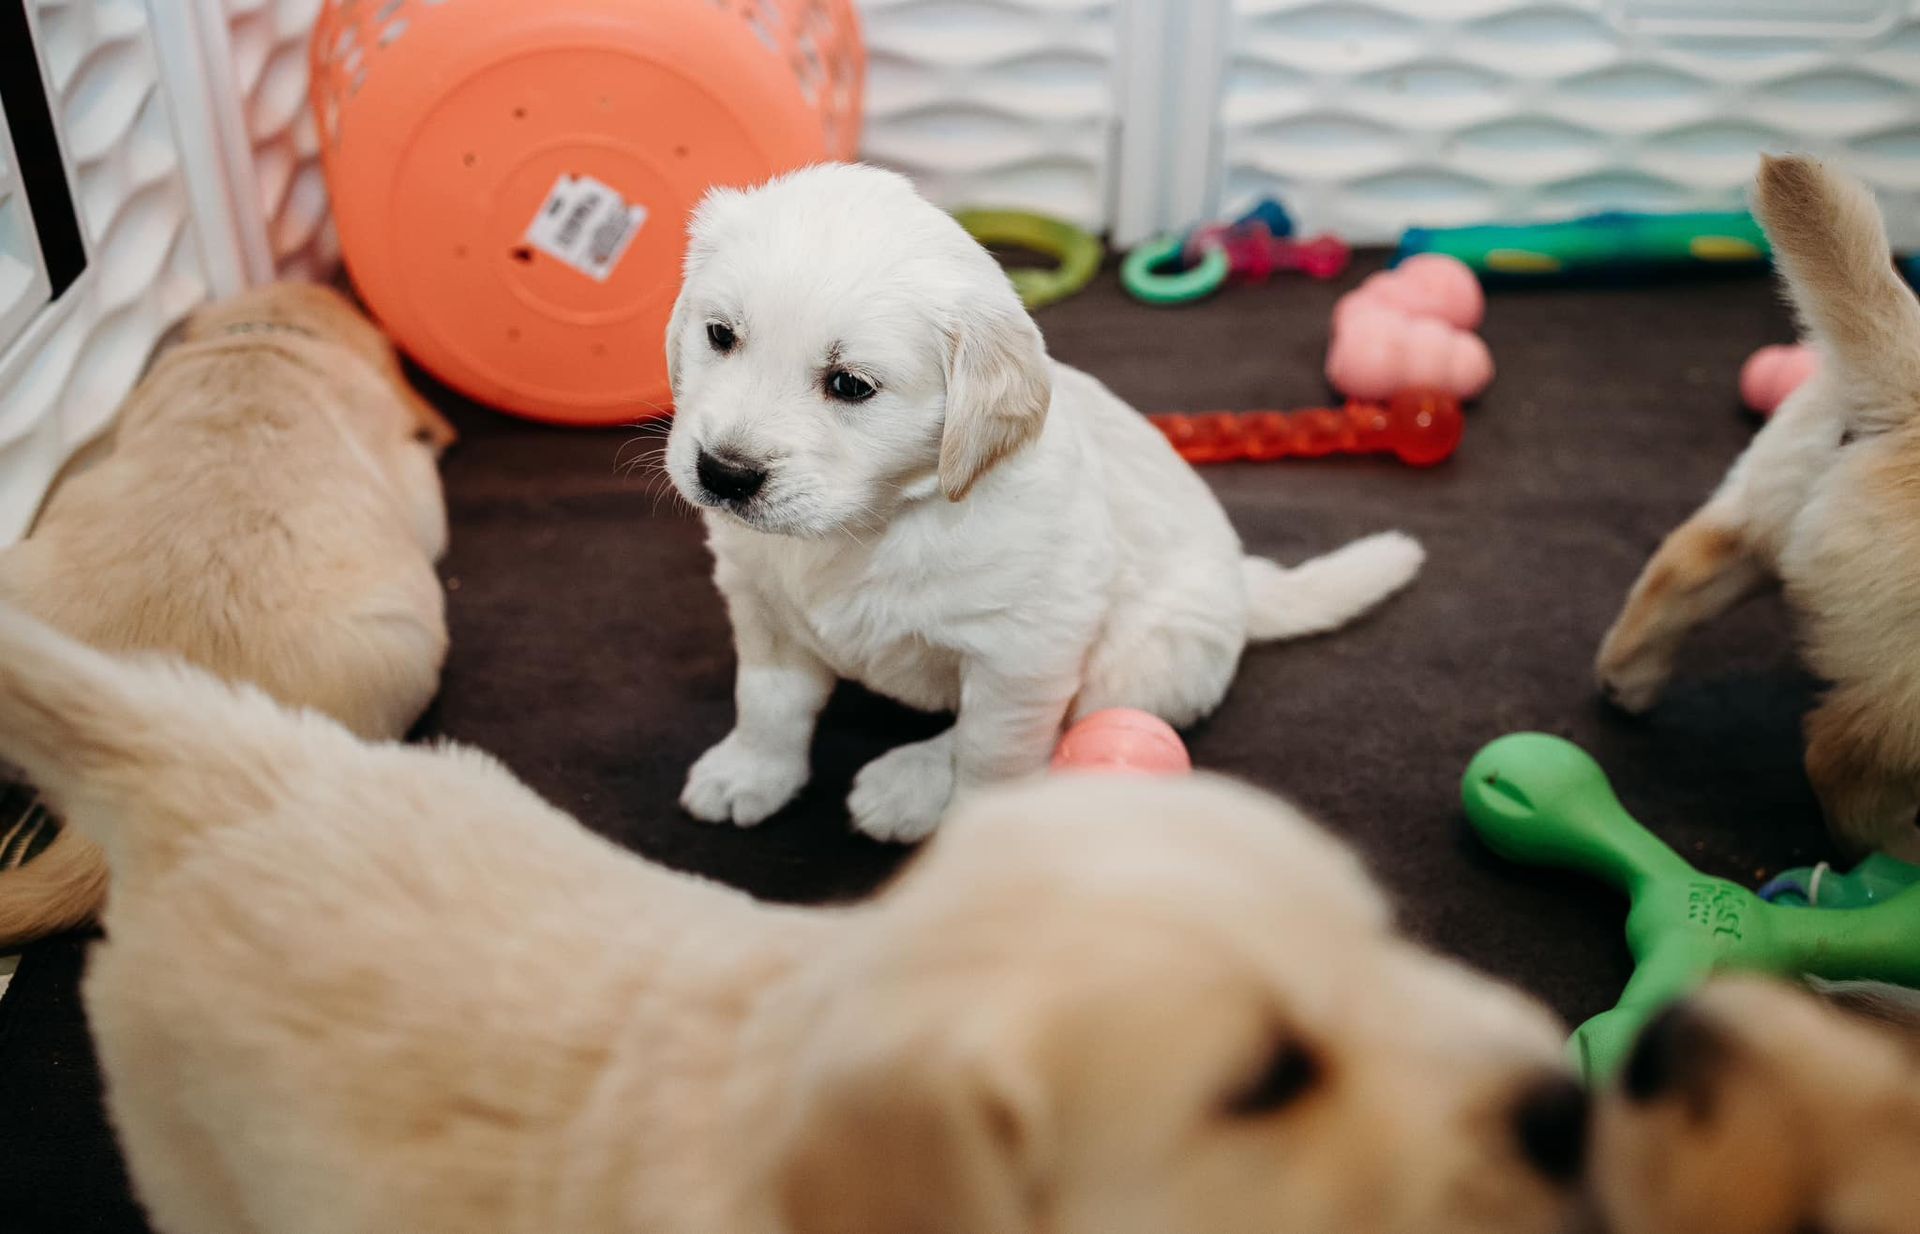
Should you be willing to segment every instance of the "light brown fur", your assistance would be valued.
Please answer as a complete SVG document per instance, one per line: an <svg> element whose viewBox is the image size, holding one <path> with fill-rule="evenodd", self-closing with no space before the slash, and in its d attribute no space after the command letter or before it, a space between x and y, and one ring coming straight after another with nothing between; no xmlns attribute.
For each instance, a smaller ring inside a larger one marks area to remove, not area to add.
<svg viewBox="0 0 1920 1234"><path fill-rule="evenodd" d="M1825 354L1822 369L1785 402L1705 506L1669 538L1647 567L1599 651L1597 671L1602 687L1619 705L1636 712L1652 705L1669 677L1684 636L1774 579L1783 582L1808 662L1833 688L1807 722L1807 768L1835 836L1850 850L1884 849L1912 858L1920 852L1920 582L1920 304L1894 271L1877 207L1867 189L1805 158L1764 159L1755 187L1755 207L1811 342Z"/></svg>
<svg viewBox="0 0 1920 1234"><path fill-rule="evenodd" d="M1742 977L1715 984L1680 1008L1688 1023L1683 1044L1658 1065L1663 1082L1650 1089L1621 1085L1603 1099L1597 1128L1594 1185L1611 1234L1901 1234L1920 1222L1920 1038L1912 1025L1893 1025L1838 1009L1803 991Z"/></svg>
<svg viewBox="0 0 1920 1234"><path fill-rule="evenodd" d="M445 513L434 459L453 431L405 382L392 346L341 295L323 287L274 285L201 309L188 321L182 341L161 356L121 409L110 453L66 479L50 497L28 539L0 553L0 597L98 648L170 651L228 679L253 682L288 704L318 708L367 737L399 737L435 693L446 644L442 594L431 565L446 543ZM92 844L68 830L37 858L0 876L0 947L84 922L97 912L106 890L106 868Z"/></svg>
<svg viewBox="0 0 1920 1234"><path fill-rule="evenodd" d="M595 837L471 750L364 744L333 723L170 663L121 663L0 611L0 744L109 855L116 883L84 989L112 1112L138 1193L161 1234L1552 1234L1568 1212L1576 1159L1553 1182L1528 1162L1516 1116L1527 1093L1566 1082L1558 1031L1535 1005L1401 940L1354 857L1283 804L1221 780L1060 778L974 797L896 884L868 905L815 911L773 906L640 860Z"/></svg>

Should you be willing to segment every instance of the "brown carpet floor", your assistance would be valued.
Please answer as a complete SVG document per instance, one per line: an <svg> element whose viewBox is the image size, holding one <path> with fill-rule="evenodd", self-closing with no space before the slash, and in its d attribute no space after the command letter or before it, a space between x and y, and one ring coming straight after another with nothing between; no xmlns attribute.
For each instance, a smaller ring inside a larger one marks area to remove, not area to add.
<svg viewBox="0 0 1920 1234"><path fill-rule="evenodd" d="M1755 427L1735 406L1734 373L1750 348L1789 337L1788 321L1765 281L1746 279L1643 288L1500 292L1483 331L1502 370L1453 462L1427 473L1376 460L1233 466L1207 472L1251 549L1296 560L1380 527L1404 526L1425 540L1432 559L1415 587L1359 626L1320 640L1252 651L1224 708L1189 737L1196 763L1290 793L1363 850L1421 937L1538 993L1571 1019L1606 1007L1627 974L1618 902L1577 879L1503 866L1465 830L1455 791L1464 763L1487 739L1518 728L1542 728L1580 740L1610 769L1628 806L1706 869L1745 881L1824 852L1816 809L1799 768L1798 723L1814 687L1795 665L1778 602L1754 602L1699 639L1667 704L1643 723L1607 714L1588 685L1590 655L1632 578L1661 535L1702 498ZM475 410L446 395L466 438L445 463L454 545L445 566L454 643L441 698L425 728L489 749L586 824L655 859L785 900L812 901L866 893L904 854L850 836L841 802L856 766L892 745L934 732L940 722L844 689L820 727L814 785L787 814L750 833L692 824L673 805L687 765L730 724L731 646L697 523L616 460L634 434L548 430ZM34 948L0 1007L0 1227L14 1234L102 1234L142 1229L104 1122L75 986L88 940L68 937ZM1095 373L1144 410L1297 406L1324 398L1319 371L1334 288L1289 280L1174 312L1131 303L1109 275L1083 295L1040 314L1055 355Z"/></svg>

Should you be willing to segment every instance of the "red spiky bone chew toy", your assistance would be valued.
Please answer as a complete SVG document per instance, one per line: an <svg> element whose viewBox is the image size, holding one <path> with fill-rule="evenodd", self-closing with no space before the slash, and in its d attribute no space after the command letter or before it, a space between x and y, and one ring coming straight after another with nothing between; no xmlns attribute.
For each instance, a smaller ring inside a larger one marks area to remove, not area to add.
<svg viewBox="0 0 1920 1234"><path fill-rule="evenodd" d="M1453 453L1463 437L1464 421L1457 399L1435 391L1411 390L1398 393L1385 403L1351 400L1341 408L1314 408L1290 412L1162 413L1148 416L1186 461L1196 464L1236 461L1267 461L1293 457L1311 458L1337 454L1392 453L1406 464L1422 468L1440 463Z"/></svg>

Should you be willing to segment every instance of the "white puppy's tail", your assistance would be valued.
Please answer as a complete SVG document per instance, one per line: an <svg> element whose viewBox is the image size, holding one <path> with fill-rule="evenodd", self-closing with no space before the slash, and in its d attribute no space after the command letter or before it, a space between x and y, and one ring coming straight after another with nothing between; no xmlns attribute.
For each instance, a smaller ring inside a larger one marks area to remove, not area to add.
<svg viewBox="0 0 1920 1234"><path fill-rule="evenodd" d="M1777 266L1808 334L1827 351L1831 368L1842 382L1863 394L1867 414L1900 422L1920 407L1920 303L1894 270L1882 219L1874 197L1863 185L1806 157L1764 158L1754 188L1754 209L1770 240Z"/></svg>
<svg viewBox="0 0 1920 1234"><path fill-rule="evenodd" d="M1245 557L1242 565L1249 603L1248 641L1257 642L1303 637L1332 631L1359 617L1411 582L1424 562L1425 552L1414 538L1397 531L1363 537L1327 554L1289 568L1259 557Z"/></svg>
<svg viewBox="0 0 1920 1234"><path fill-rule="evenodd" d="M294 718L252 689L236 689L184 664L149 658L121 661L78 643L18 611L0 607L0 759L17 767L57 814L105 848L115 876L169 865L180 841L220 820L271 809L284 776L304 763L301 736L310 727L310 738L325 744L327 726ZM26 867L55 855L51 848Z"/></svg>

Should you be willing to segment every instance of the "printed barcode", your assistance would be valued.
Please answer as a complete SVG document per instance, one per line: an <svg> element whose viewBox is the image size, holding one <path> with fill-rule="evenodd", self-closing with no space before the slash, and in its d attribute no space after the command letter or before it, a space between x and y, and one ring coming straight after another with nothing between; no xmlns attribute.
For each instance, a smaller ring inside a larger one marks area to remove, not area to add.
<svg viewBox="0 0 1920 1234"><path fill-rule="evenodd" d="M556 181L525 234L525 246L551 256L572 269L602 282L611 274L649 215L644 205L629 204L618 190L583 175L564 175Z"/></svg>
<svg viewBox="0 0 1920 1234"><path fill-rule="evenodd" d="M597 209L601 199L599 194L590 192L575 203L567 218L562 224L557 235L557 242L563 247L570 247L577 238L588 217Z"/></svg>
<svg viewBox="0 0 1920 1234"><path fill-rule="evenodd" d="M631 225L631 219L624 211L609 216L594 229L589 241L589 257L596 266L603 266L608 262L625 237Z"/></svg>

